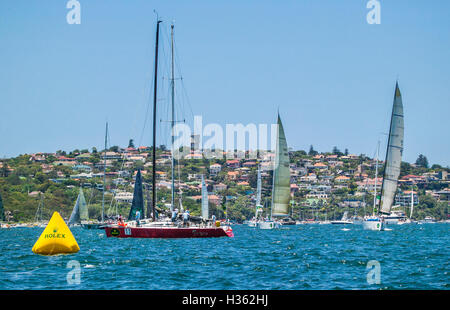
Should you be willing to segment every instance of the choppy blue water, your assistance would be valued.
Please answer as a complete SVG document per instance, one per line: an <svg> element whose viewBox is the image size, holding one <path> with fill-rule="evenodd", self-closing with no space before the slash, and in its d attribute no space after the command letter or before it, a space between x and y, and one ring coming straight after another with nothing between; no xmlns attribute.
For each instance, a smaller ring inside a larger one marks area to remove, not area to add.
<svg viewBox="0 0 450 310"><path fill-rule="evenodd" d="M360 225L346 225L347 231L340 225L301 225L275 230L260 230L242 225L233 225L235 238L183 239L125 239L107 238L103 230L88 230L73 227L72 231L80 247L80 252L70 255L42 256L32 253L31 249L44 228L17 228L0 230L0 289L207 289L242 289L246 290L265 289L443 289L450 289L449 262L449 232L450 224L438 223L434 224L390 226L392 231L377 232L363 230ZM380 284L367 282L367 263L372 260L380 262ZM79 261L81 269L79 284L67 282L67 275L72 269L67 266L71 260Z"/></svg>

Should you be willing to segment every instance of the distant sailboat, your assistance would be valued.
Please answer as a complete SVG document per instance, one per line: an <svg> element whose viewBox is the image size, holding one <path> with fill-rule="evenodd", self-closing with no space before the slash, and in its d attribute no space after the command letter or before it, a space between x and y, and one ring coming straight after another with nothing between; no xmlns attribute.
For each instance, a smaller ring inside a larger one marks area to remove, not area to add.
<svg viewBox="0 0 450 310"><path fill-rule="evenodd" d="M40 195L39 193L40 199L37 210L36 210L34 222L34 226L41 227L45 227L46 225L47 224L43 223L43 214L44 200L44 196L41 192Z"/></svg>
<svg viewBox="0 0 450 310"><path fill-rule="evenodd" d="M412 217L414 204L414 190L415 189L411 188L411 195L410 200L411 198L410 207L410 213L409 218L405 216L405 218L398 221L398 225L409 224L413 223ZM406 215L406 211L405 209L405 213Z"/></svg>
<svg viewBox="0 0 450 310"><path fill-rule="evenodd" d="M342 220L337 220L331 221L331 224L353 224L353 220L352 222L348 217L348 211L345 211L341 219Z"/></svg>
<svg viewBox="0 0 450 310"><path fill-rule="evenodd" d="M384 170L382 187L381 188L381 194L380 207L376 215L374 215L366 219L363 223L364 228L370 230L384 230L385 224L385 219L390 213L394 200L397 189L398 178L400 174L401 163L402 159L404 132L404 120L402 100L400 91L397 82L395 92L392 112L388 140Z"/></svg>
<svg viewBox="0 0 450 310"><path fill-rule="evenodd" d="M80 187L78 196L74 207L70 217L68 223L71 226L79 226L81 225L83 221L88 221L89 217L88 215L88 211L86 202L82 188Z"/></svg>
<svg viewBox="0 0 450 310"><path fill-rule="evenodd" d="M263 208L261 204L262 180L261 182L261 167L262 166L258 165L257 178L257 190L256 194L255 211L255 215L253 219L249 221L248 222L248 226L251 227L255 227L258 225L259 217L259 213L261 213Z"/></svg>
<svg viewBox="0 0 450 310"><path fill-rule="evenodd" d="M285 217L289 216L290 186L289 154L283 126L279 115L278 114L277 127L277 134L275 156L275 164L273 174L272 194L271 213L270 219L266 221L262 221L257 224L260 229L270 229L277 228L281 226L279 222L273 220L273 217Z"/></svg>
<svg viewBox="0 0 450 310"><path fill-rule="evenodd" d="M96 221L97 222L91 222L82 224L83 229L84 228L91 229L103 229L103 227L109 224L105 222L105 198L106 176L106 158L108 130L108 123L106 123L105 138L105 146L104 148L105 150L103 168L103 174L102 195L102 203L101 220L100 222Z"/></svg>

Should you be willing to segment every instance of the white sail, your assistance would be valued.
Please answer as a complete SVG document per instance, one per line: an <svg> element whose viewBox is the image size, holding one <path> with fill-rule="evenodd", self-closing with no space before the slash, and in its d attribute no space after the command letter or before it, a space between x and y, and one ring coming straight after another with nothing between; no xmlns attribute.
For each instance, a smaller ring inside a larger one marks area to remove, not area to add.
<svg viewBox="0 0 450 310"><path fill-rule="evenodd" d="M208 198L207 188L205 182L203 175L202 176L202 200L201 204L202 208L201 207L202 213L203 220L204 219L208 219L209 217Z"/></svg>
<svg viewBox="0 0 450 310"><path fill-rule="evenodd" d="M88 211L86 201L81 187L80 186L79 194L77 198L76 203L73 210L68 223L73 224L80 223L82 219L83 220L88 220Z"/></svg>
<svg viewBox="0 0 450 310"><path fill-rule="evenodd" d="M260 166L258 166L257 179L257 186L256 201L256 205L257 207L261 205L261 171Z"/></svg>
<svg viewBox="0 0 450 310"><path fill-rule="evenodd" d="M399 178L402 158L404 133L404 123L402 97L397 83L396 87L392 112L389 136L388 138L388 142L386 158L381 197L381 212L387 214L389 213L393 204L395 195L397 188L398 176Z"/></svg>
<svg viewBox="0 0 450 310"><path fill-rule="evenodd" d="M289 216L290 187L290 180L289 157L286 139L280 117L278 114L277 137L275 163L273 175L272 196L272 216Z"/></svg>

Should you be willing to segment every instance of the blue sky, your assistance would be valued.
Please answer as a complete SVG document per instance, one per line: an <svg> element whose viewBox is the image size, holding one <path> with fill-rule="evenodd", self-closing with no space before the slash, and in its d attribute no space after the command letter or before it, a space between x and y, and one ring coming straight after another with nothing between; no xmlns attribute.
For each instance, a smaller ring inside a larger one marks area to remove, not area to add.
<svg viewBox="0 0 450 310"><path fill-rule="evenodd" d="M147 106L151 101L155 30L155 8L164 21L162 59L168 56L168 37L170 22L174 19L178 57L184 86L176 81L185 119L201 114L205 123L274 123L279 108L289 147L308 150L311 143L318 151L331 151L334 146L351 153L373 155L379 138L384 151L388 129L396 78L402 91L405 116L404 160L413 163L422 152L432 164L450 165L449 121L450 113L450 34L450 1L423 1L381 0L381 25L368 25L366 0L332 1L265 1L193 1L81 0L81 25L69 25L66 21L66 0L1 0L0 8L0 158L28 153L103 147L105 122L109 121L111 144L125 146L132 137L140 145L151 145L151 130L149 122L142 136ZM161 105L159 119L166 119L167 76L163 71L166 80L161 82ZM159 142L167 142L167 131L161 130L158 135Z"/></svg>

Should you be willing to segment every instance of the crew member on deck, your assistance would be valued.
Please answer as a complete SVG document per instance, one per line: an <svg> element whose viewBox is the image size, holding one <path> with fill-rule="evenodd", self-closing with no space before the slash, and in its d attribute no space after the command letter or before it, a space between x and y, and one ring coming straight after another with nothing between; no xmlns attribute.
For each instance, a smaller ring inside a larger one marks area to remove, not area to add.
<svg viewBox="0 0 450 310"><path fill-rule="evenodd" d="M177 217L178 211L177 207L176 210L175 208L172 212L172 216L171 218L172 222L175 222Z"/></svg>
<svg viewBox="0 0 450 310"><path fill-rule="evenodd" d="M140 226L140 217L141 215L139 210L137 210L136 213L136 226Z"/></svg>
<svg viewBox="0 0 450 310"><path fill-rule="evenodd" d="M189 211L187 208L186 210L183 214L183 222L184 226L189 226L189 218L190 216Z"/></svg>
<svg viewBox="0 0 450 310"><path fill-rule="evenodd" d="M126 226L124 223L122 218L121 215L119 215L118 220L118 225L121 226Z"/></svg>

